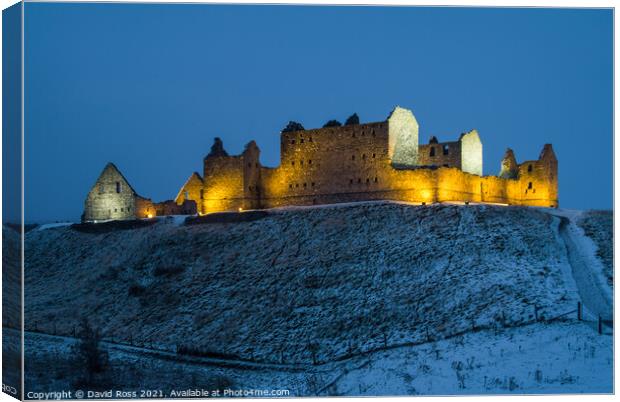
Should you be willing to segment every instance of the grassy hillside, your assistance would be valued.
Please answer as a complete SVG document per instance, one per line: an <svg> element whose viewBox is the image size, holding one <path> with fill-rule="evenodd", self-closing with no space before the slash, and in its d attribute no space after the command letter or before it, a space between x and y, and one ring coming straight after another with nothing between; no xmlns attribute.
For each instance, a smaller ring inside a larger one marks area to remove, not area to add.
<svg viewBox="0 0 620 402"><path fill-rule="evenodd" d="M558 218L530 208L479 206L412 206L389 203L369 203L360 205L273 211L251 222L178 225L171 220L141 227L92 234L67 226L29 232L26 237L26 329L69 335L84 315L110 339L143 342L172 350L181 345L206 354L217 354L263 362L311 364L325 362L389 346L442 339L473 328L510 326L540 318L556 316L574 309L578 298L567 266L564 246L557 237Z"/></svg>

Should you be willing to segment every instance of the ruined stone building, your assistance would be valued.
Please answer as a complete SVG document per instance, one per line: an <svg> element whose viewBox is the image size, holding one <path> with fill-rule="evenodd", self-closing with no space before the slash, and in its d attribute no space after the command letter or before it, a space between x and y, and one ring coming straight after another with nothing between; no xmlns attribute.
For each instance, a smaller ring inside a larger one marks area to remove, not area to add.
<svg viewBox="0 0 620 402"><path fill-rule="evenodd" d="M508 149L502 161L499 176L482 176L482 144L476 129L462 134L456 141L440 142L433 136L427 144L419 144L419 126L411 110L396 107L385 121L360 124L355 114L344 125L332 120L322 128L306 130L298 123L291 122L281 133L281 157L279 167L265 167L260 162L260 150L254 141L249 142L241 155L228 155L220 139L216 139L211 151L203 160L203 174L192 173L172 202L156 204L136 194L113 164L108 165L86 199L84 220L141 218L163 214L196 213L204 214L213 212L268 208L293 205L311 205L372 200L392 200L425 204L439 202L475 202L552 207L558 207L557 160L550 144L545 145L538 159L517 163L513 151ZM128 193L116 192L118 182ZM106 191L100 192L101 183Z"/></svg>
<svg viewBox="0 0 620 402"><path fill-rule="evenodd" d="M133 188L113 163L108 163L103 170L96 182L87 195L82 221L93 222L111 220L126 220L138 218L149 218L161 215L184 214L195 214L197 210L195 201L184 201L180 205L171 200L158 203L153 203L151 199L140 196Z"/></svg>

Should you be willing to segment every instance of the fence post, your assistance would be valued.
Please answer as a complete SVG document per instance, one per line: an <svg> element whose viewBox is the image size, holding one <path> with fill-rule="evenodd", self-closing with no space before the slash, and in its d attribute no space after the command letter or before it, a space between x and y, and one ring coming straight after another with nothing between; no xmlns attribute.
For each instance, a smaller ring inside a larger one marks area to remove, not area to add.
<svg viewBox="0 0 620 402"><path fill-rule="evenodd" d="M600 315L598 317L598 333L601 334L602 334L602 319Z"/></svg>
<svg viewBox="0 0 620 402"><path fill-rule="evenodd" d="M578 321L582 321L582 305L580 301L578 301L577 305L577 309Z"/></svg>

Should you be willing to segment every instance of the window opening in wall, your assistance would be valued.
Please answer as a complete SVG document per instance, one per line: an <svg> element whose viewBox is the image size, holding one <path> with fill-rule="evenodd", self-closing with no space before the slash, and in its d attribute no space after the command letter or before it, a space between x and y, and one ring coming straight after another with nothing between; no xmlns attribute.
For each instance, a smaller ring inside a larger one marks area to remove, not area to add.
<svg viewBox="0 0 620 402"><path fill-rule="evenodd" d="M528 185L528 189L532 189L532 182L529 182Z"/></svg>
<svg viewBox="0 0 620 402"><path fill-rule="evenodd" d="M308 160L308 164L312 164L312 160Z"/></svg>
<svg viewBox="0 0 620 402"><path fill-rule="evenodd" d="M435 155L435 149L436 148L432 147L430 149L430 157L434 157Z"/></svg>
<svg viewBox="0 0 620 402"><path fill-rule="evenodd" d="M202 188L200 191L200 199L204 199L204 191Z"/></svg>
<svg viewBox="0 0 620 402"><path fill-rule="evenodd" d="M449 153L449 146L447 145L443 145L443 155L448 155Z"/></svg>
<svg viewBox="0 0 620 402"><path fill-rule="evenodd" d="M532 165L528 165L528 172L532 172Z"/></svg>
<svg viewBox="0 0 620 402"><path fill-rule="evenodd" d="M353 178L352 180L351 178L349 183L352 184L353 184Z"/></svg>
<svg viewBox="0 0 620 402"><path fill-rule="evenodd" d="M378 182L378 178L376 176L374 179L375 184L376 183Z"/></svg>
<svg viewBox="0 0 620 402"><path fill-rule="evenodd" d="M355 132L352 133L352 134L353 139L354 138L356 137Z"/></svg>
<svg viewBox="0 0 620 402"><path fill-rule="evenodd" d="M301 164L303 166L304 161L302 159L300 162L300 166Z"/></svg>
<svg viewBox="0 0 620 402"><path fill-rule="evenodd" d="M300 143L304 143L304 139L302 137L300 140Z"/></svg>
<svg viewBox="0 0 620 402"><path fill-rule="evenodd" d="M376 155L374 152L372 155L372 158L375 158L376 156Z"/></svg>
<svg viewBox="0 0 620 402"><path fill-rule="evenodd" d="M121 212L124 212L124 208L121 208Z"/></svg>
<svg viewBox="0 0 620 402"><path fill-rule="evenodd" d="M289 188L292 189L293 185L291 184L289 184Z"/></svg>
<svg viewBox="0 0 620 402"><path fill-rule="evenodd" d="M443 167L449 167L449 164L443 164Z"/></svg>
<svg viewBox="0 0 620 402"><path fill-rule="evenodd" d="M306 188L307 187L307 183L303 183L303 187Z"/></svg>
<svg viewBox="0 0 620 402"><path fill-rule="evenodd" d="M299 186L298 182L297 184L296 182L295 187L298 188Z"/></svg>
<svg viewBox="0 0 620 402"><path fill-rule="evenodd" d="M291 161L291 165L294 166L295 165L295 161Z"/></svg>
<svg viewBox="0 0 620 402"><path fill-rule="evenodd" d="M369 184L370 183L370 179L368 177L366 180L366 184Z"/></svg>
<svg viewBox="0 0 620 402"><path fill-rule="evenodd" d="M117 208L116 209L115 207L114 212L117 212Z"/></svg>
<svg viewBox="0 0 620 402"><path fill-rule="evenodd" d="M361 178L358 178L358 183L361 183Z"/></svg>
<svg viewBox="0 0 620 402"><path fill-rule="evenodd" d="M309 137L308 141L310 142L314 142L313 141L312 137Z"/></svg>
<svg viewBox="0 0 620 402"><path fill-rule="evenodd" d="M374 128L371 133L371 134L374 138L375 134Z"/></svg>
<svg viewBox="0 0 620 402"><path fill-rule="evenodd" d="M355 160L355 155L352 155L352 160Z"/></svg>
<svg viewBox="0 0 620 402"><path fill-rule="evenodd" d="M258 167L258 163L255 163L255 167L259 168Z"/></svg>
<svg viewBox="0 0 620 402"><path fill-rule="evenodd" d="M122 191L121 184L120 182L116 182L116 192L119 193Z"/></svg>
<svg viewBox="0 0 620 402"><path fill-rule="evenodd" d="M366 159L366 155L364 154L362 154L362 159L365 160Z"/></svg>
<svg viewBox="0 0 620 402"><path fill-rule="evenodd" d="M295 140L293 140L295 139L291 140L291 144L295 144Z"/></svg>
<svg viewBox="0 0 620 402"><path fill-rule="evenodd" d="M311 186L314 187L315 185L314 181L313 183L312 181Z"/></svg>

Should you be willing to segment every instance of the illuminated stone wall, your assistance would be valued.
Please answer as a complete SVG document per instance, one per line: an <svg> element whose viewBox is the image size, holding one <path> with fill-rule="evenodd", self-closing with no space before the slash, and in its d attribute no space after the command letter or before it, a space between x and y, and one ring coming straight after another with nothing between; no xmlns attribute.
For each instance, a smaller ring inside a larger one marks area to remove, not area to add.
<svg viewBox="0 0 620 402"><path fill-rule="evenodd" d="M175 201L177 205L181 205L187 200L192 200L196 203L198 208L198 212L203 213L205 212L202 209L203 205L202 201L204 197L203 196L203 180L201 176L195 171L189 178L183 186L177 195L174 201Z"/></svg>
<svg viewBox="0 0 620 402"><path fill-rule="evenodd" d="M212 212L237 210L244 207L244 187L243 156L212 156L204 158L204 172L203 179L204 183L203 192L203 199L194 200L198 203L202 202L201 210L207 213Z"/></svg>
<svg viewBox="0 0 620 402"><path fill-rule="evenodd" d="M411 111L397 106L391 113L388 118L389 143L388 156L394 165L413 167L418 165L418 147L419 127L416 119Z"/></svg>
<svg viewBox="0 0 620 402"><path fill-rule="evenodd" d="M242 155L243 165L244 200L242 209L256 209L262 207L261 199L264 190L261 178L261 168L259 160L260 150L254 141L247 144Z"/></svg>
<svg viewBox="0 0 620 402"><path fill-rule="evenodd" d="M155 203L153 205L155 209L157 216L174 215L193 215L197 213L197 206L195 200L186 199L180 205L175 201L171 200Z"/></svg>
<svg viewBox="0 0 620 402"><path fill-rule="evenodd" d="M461 168L461 144L458 140L453 142L420 144L418 155L419 161L419 165L424 166L451 167Z"/></svg>
<svg viewBox="0 0 620 402"><path fill-rule="evenodd" d="M138 196L136 196L135 203L135 208L136 212L135 217L140 218L151 218L157 216L156 211L152 201L149 199Z"/></svg>
<svg viewBox="0 0 620 402"><path fill-rule="evenodd" d="M281 133L281 159L280 166L276 168L261 168L261 176L263 184L262 204L268 207L292 204L310 205L331 202L350 201L359 198L361 194L384 189L385 185L381 176L389 163L388 152L388 134L386 122L373 123Z"/></svg>
<svg viewBox="0 0 620 402"><path fill-rule="evenodd" d="M461 143L461 170L465 172L481 176L483 173L482 146L477 130L472 130L460 136L459 142Z"/></svg>
<svg viewBox="0 0 620 402"><path fill-rule="evenodd" d="M504 157L502 159L501 163L501 167L499 177L503 178L507 178L514 179L518 177L519 170L514 153L512 149L508 148L505 153Z"/></svg>
<svg viewBox="0 0 620 402"><path fill-rule="evenodd" d="M522 204L549 207L549 206L558 207L557 174L557 169L558 163L551 145L547 143L544 147L538 160L530 161L526 161L518 165L519 177L519 185L512 188L511 198L520 198Z"/></svg>
<svg viewBox="0 0 620 402"><path fill-rule="evenodd" d="M260 150L253 141L247 144L243 154L230 157L223 151L205 158L202 199L199 192L200 180L190 178L182 190L187 189L188 199L194 199L202 212L233 211L241 209L269 208L292 205L310 205L382 199L424 203L453 201L464 202L487 202L518 205L557 206L557 161L550 146L546 146L538 160L522 163L515 171L513 177L482 176L482 145L476 129L461 135L459 141L418 145L418 124L410 111L397 107L384 122L321 128L281 133L281 158L279 167L263 167L259 162ZM435 156L430 155L430 147L436 147Z"/></svg>
<svg viewBox="0 0 620 402"><path fill-rule="evenodd" d="M108 163L105 167L87 196L85 203L84 213L82 217L83 221L107 220L114 219L118 220L129 219L133 219L136 213L135 206L136 193L114 164Z"/></svg>

